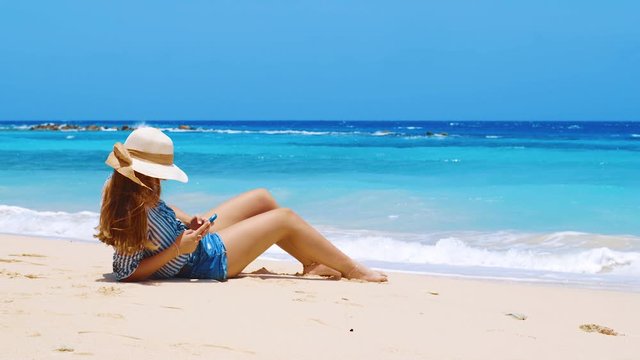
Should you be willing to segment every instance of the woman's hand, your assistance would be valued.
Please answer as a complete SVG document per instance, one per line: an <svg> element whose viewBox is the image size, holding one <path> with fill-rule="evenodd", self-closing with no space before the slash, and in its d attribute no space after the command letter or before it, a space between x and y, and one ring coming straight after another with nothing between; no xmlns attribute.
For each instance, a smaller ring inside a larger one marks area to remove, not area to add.
<svg viewBox="0 0 640 360"><path fill-rule="evenodd" d="M195 216L191 218L188 228L194 230L196 230L207 220L203 218L198 216Z"/></svg>
<svg viewBox="0 0 640 360"><path fill-rule="evenodd" d="M191 253L196 250L199 243L202 238L209 230L211 225L209 221L203 218L203 223L195 230L189 229L183 232L180 237L175 241L181 254L187 254Z"/></svg>

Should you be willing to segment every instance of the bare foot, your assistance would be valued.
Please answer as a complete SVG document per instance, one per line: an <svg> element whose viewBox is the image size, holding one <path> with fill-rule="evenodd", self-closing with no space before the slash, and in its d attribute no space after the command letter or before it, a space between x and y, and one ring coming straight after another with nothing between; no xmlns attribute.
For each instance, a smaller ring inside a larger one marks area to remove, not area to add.
<svg viewBox="0 0 640 360"><path fill-rule="evenodd" d="M387 276L387 274L381 271L377 270L371 270L375 272L376 272L382 276L386 278Z"/></svg>
<svg viewBox="0 0 640 360"><path fill-rule="evenodd" d="M344 276L348 279L351 279L364 281L369 282L384 282L388 281L387 275L370 269L362 265L356 265Z"/></svg>
<svg viewBox="0 0 640 360"><path fill-rule="evenodd" d="M310 275L325 276L332 280L339 280L343 277L341 273L325 265L316 263L313 263L308 265L303 265L303 275Z"/></svg>

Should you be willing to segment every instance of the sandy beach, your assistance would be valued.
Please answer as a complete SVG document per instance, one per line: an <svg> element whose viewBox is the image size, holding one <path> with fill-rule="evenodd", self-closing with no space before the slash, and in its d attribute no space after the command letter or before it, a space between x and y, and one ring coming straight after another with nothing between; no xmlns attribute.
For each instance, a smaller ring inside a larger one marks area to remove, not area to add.
<svg viewBox="0 0 640 360"><path fill-rule="evenodd" d="M225 282L173 280L138 283L117 283L110 278L112 250L103 244L0 235L0 288L2 359L123 358L188 359L194 358L243 359L597 359L637 359L640 353L640 294L515 283L391 273L387 284L374 284L343 280L333 281L293 276L298 269L294 263L259 260L246 269L252 271L264 267L274 272L290 275L252 275ZM611 336L579 329L583 324L594 324L611 328L620 334Z"/></svg>

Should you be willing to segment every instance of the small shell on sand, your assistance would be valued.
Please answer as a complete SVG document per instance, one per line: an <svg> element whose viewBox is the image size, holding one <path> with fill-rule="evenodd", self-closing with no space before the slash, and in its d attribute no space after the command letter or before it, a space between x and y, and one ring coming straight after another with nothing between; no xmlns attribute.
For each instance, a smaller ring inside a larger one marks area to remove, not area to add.
<svg viewBox="0 0 640 360"><path fill-rule="evenodd" d="M597 332L606 335L615 336L619 336L620 334L614 330L610 328L602 326L595 324L584 324L579 326L580 329L586 332Z"/></svg>
<svg viewBox="0 0 640 360"><path fill-rule="evenodd" d="M74 350L75 349L65 346L61 346L63 347L60 347L56 349L55 350L59 352L73 352Z"/></svg>
<svg viewBox="0 0 640 360"><path fill-rule="evenodd" d="M523 321L527 319L527 316L523 314L519 313L507 313L506 316L509 316L515 319Z"/></svg>

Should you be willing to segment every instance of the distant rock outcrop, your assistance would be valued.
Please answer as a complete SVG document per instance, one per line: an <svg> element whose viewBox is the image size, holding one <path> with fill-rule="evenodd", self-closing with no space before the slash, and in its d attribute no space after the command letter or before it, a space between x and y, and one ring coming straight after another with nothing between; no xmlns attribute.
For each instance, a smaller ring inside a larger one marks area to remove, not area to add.
<svg viewBox="0 0 640 360"><path fill-rule="evenodd" d="M60 125L55 124L51 123L43 123L45 124L40 124L30 127L30 130L43 131L41 130L52 131L56 131L60 130Z"/></svg>
<svg viewBox="0 0 640 360"><path fill-rule="evenodd" d="M120 127L116 126L104 127L97 125L93 124L85 126L82 126L74 124L64 124L46 123L35 125L29 127L29 130L36 131L101 131L105 130L110 131L115 131L119 130L124 131L128 131L135 130L135 128L128 125L123 125Z"/></svg>
<svg viewBox="0 0 640 360"><path fill-rule="evenodd" d="M59 127L59 130L67 130L65 131L73 130L77 130L81 129L81 127L77 125L69 124L64 124Z"/></svg>
<svg viewBox="0 0 640 360"><path fill-rule="evenodd" d="M425 135L429 137L447 137L448 135L449 134L445 132L435 133L434 133L430 131L427 131Z"/></svg>

